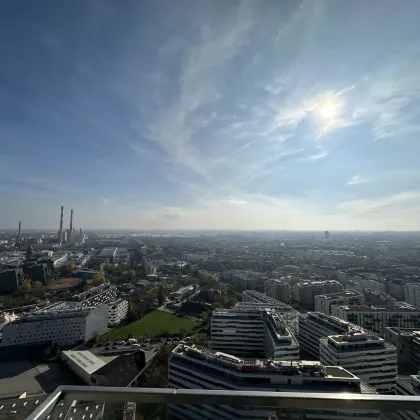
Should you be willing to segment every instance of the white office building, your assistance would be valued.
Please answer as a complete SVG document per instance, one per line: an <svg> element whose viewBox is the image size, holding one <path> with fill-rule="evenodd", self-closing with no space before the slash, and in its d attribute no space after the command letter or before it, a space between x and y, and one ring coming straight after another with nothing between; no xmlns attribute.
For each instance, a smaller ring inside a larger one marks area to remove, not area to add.
<svg viewBox="0 0 420 420"><path fill-rule="evenodd" d="M299 342L303 358L309 356L319 360L320 356L320 339L333 335L338 335L350 333L352 331L365 332L362 328L356 325L332 316L317 312L308 312L299 316Z"/></svg>
<svg viewBox="0 0 420 420"><path fill-rule="evenodd" d="M416 307L420 307L420 284L418 283L409 283L404 286L405 301L412 305Z"/></svg>
<svg viewBox="0 0 420 420"><path fill-rule="evenodd" d="M278 358L285 360L298 360L300 357L299 344L295 337L280 314L274 310L255 306L249 307L236 307L232 309L219 309L214 311L211 320L211 344L213 349L244 357L255 357Z"/></svg>
<svg viewBox="0 0 420 420"><path fill-rule="evenodd" d="M279 279L269 279L265 281L265 291L266 295L279 301L286 303L290 303L291 299L291 285L286 282Z"/></svg>
<svg viewBox="0 0 420 420"><path fill-rule="evenodd" d="M355 305L336 305L332 307L332 315L361 326L376 333L382 337L384 337L386 327L415 328L420 328L420 309L394 306L377 306Z"/></svg>
<svg viewBox="0 0 420 420"><path fill-rule="evenodd" d="M108 314L108 326L111 327L119 325L127 316L128 312L128 301L123 299L117 299L119 300L111 301L107 302Z"/></svg>
<svg viewBox="0 0 420 420"><path fill-rule="evenodd" d="M319 295L315 296L315 312L321 312L327 315L331 315L333 305L364 305L364 295L359 292L351 290L345 290L341 292Z"/></svg>
<svg viewBox="0 0 420 420"><path fill-rule="evenodd" d="M67 348L84 343L89 340L97 333L101 334L107 331L107 316L108 310L106 305L97 307L68 309L42 310L24 315L14 321L4 325L2 332L0 346L26 345L47 343L56 344L61 347Z"/></svg>
<svg viewBox="0 0 420 420"><path fill-rule="evenodd" d="M396 383L395 394L397 395L418 396L420 399L420 375L412 375L408 376L396 376ZM397 412L397 417L402 420L420 420L420 411L403 411L401 410Z"/></svg>
<svg viewBox="0 0 420 420"><path fill-rule="evenodd" d="M205 389L290 392L301 392L304 399L306 393L315 392L337 392L375 394L374 390L344 368L336 366L323 366L320 362L257 360L244 360L225 353L212 351L208 349L186 346L181 344L174 349L169 362L168 387L180 389ZM169 414L175 418L197 420L195 419L210 420L267 419L268 408L240 406L169 405L168 410ZM330 415L328 410L307 409L303 406L301 411L283 409L278 414L279 418L334 419L370 419L378 417L379 413L375 411L357 410L333 410Z"/></svg>
<svg viewBox="0 0 420 420"><path fill-rule="evenodd" d="M364 333L357 332L344 335L335 335L320 339L320 360L322 364L341 366L360 378L364 382L375 388L378 393L394 394L395 378L397 374L397 355L395 346L388 343L383 339L376 336L370 336Z"/></svg>

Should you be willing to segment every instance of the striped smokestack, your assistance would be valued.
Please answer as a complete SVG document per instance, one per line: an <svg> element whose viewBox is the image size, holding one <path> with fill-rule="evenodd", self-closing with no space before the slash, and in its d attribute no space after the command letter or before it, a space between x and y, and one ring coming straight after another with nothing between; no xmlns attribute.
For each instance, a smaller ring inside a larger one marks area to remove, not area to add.
<svg viewBox="0 0 420 420"><path fill-rule="evenodd" d="M73 209L71 209L70 222L70 228L69 235L72 236L73 234Z"/></svg>
<svg viewBox="0 0 420 420"><path fill-rule="evenodd" d="M64 206L61 206L61 210L60 223L59 236L58 241L61 245L63 238L63 214Z"/></svg>

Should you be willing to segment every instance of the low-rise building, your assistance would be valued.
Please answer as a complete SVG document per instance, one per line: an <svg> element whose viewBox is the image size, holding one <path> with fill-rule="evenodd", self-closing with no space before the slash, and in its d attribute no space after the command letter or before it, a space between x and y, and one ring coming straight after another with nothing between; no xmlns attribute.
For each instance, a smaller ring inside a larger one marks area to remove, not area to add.
<svg viewBox="0 0 420 420"><path fill-rule="evenodd" d="M364 295L359 292L351 290L343 290L342 292L327 294L319 295L315 296L315 311L325 313L323 314L331 315L331 307L334 305L345 305L356 304L360 305L364 304Z"/></svg>
<svg viewBox="0 0 420 420"><path fill-rule="evenodd" d="M341 366L352 373L357 376L366 383L375 388L378 393L394 394L395 378L397 374L397 356L395 346L388 343L383 339L376 336L370 336L365 333L353 332L353 333L342 335L335 335L320 339L320 360L322 364L327 365Z"/></svg>

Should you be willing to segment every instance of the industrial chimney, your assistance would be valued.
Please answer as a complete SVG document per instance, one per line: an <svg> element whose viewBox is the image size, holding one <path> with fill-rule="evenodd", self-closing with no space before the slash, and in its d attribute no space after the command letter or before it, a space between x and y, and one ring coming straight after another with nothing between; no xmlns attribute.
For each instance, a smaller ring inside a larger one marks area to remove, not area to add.
<svg viewBox="0 0 420 420"><path fill-rule="evenodd" d="M17 245L20 246L21 240L21 223L19 220L19 226L17 240Z"/></svg>
<svg viewBox="0 0 420 420"><path fill-rule="evenodd" d="M62 242L63 236L63 214L64 206L61 206L60 226L59 233L58 241L61 245Z"/></svg>
<svg viewBox="0 0 420 420"><path fill-rule="evenodd" d="M69 235L72 236L73 236L73 209L71 209L70 222L70 226Z"/></svg>

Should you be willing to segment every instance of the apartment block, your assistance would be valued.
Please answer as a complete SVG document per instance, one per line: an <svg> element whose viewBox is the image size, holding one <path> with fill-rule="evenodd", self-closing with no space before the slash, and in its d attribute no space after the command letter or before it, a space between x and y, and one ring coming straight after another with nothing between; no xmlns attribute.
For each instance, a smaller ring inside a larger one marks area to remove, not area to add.
<svg viewBox="0 0 420 420"><path fill-rule="evenodd" d="M219 309L214 311L211 320L211 344L213 349L244 357L255 357L278 358L285 360L298 360L300 357L299 345L294 335L287 325L281 314L272 309L262 308L254 306L250 307L236 307L232 309Z"/></svg>
<svg viewBox="0 0 420 420"><path fill-rule="evenodd" d="M295 392L302 393L302 399L309 392L342 392L360 394L371 394L376 392L372 388L365 384L356 376L339 366L323 366L320 362L257 360L246 360L221 352L181 344L173 350L169 363L168 384L169 388L190 389L252 390L258 391ZM244 406L222 406L170 405L167 412L174 418L195 420L199 418L205 420L222 419L226 420L251 419L268 419L268 408ZM298 418L315 419L323 418L346 419L354 418L363 419L379 418L379 413L375 411L357 410L327 410L307 409L303 407L301 411L282 409L279 414L282 419Z"/></svg>
<svg viewBox="0 0 420 420"><path fill-rule="evenodd" d="M415 328L420 328L420 309L414 308L409 308L393 306L378 306L356 305L336 305L332 307L332 315L342 319L346 321L354 323L374 332L383 337L384 337L386 327Z"/></svg>
<svg viewBox="0 0 420 420"><path fill-rule="evenodd" d="M414 306L420 308L420 284L418 283L409 283L404 286L404 289L405 301Z"/></svg>
<svg viewBox="0 0 420 420"><path fill-rule="evenodd" d="M291 300L291 286L287 282L277 279L269 279L265 281L265 291L266 295L277 300L288 304Z"/></svg>
<svg viewBox="0 0 420 420"><path fill-rule="evenodd" d="M395 378L397 374L397 355L395 346L388 343L383 339L378 337L359 332L353 332L349 334L339 335L335 335L320 339L320 360L322 364L340 366L344 368L360 378L364 382L375 388L378 393L394 394Z"/></svg>
<svg viewBox="0 0 420 420"><path fill-rule="evenodd" d="M128 301L123 299L117 299L119 300L111 301L107 302L108 314L108 326L111 327L119 325L127 316L128 312Z"/></svg>
<svg viewBox="0 0 420 420"><path fill-rule="evenodd" d="M353 304L362 305L364 304L364 295L359 292L351 290L345 290L341 292L319 295L315 296L315 312L321 312L327 315L331 315L331 307L334 305L349 305Z"/></svg>
<svg viewBox="0 0 420 420"><path fill-rule="evenodd" d="M295 287L292 294L292 299L296 302L302 307L312 310L315 308L315 296L325 294L341 292L343 288L342 284L335 280L326 280L322 281L310 281L298 283Z"/></svg>
<svg viewBox="0 0 420 420"><path fill-rule="evenodd" d="M347 334L353 331L363 332L364 330L359 326L340 319L333 316L318 312L308 312L299 316L299 342L302 355L312 357L319 361L320 355L320 339L333 335Z"/></svg>

